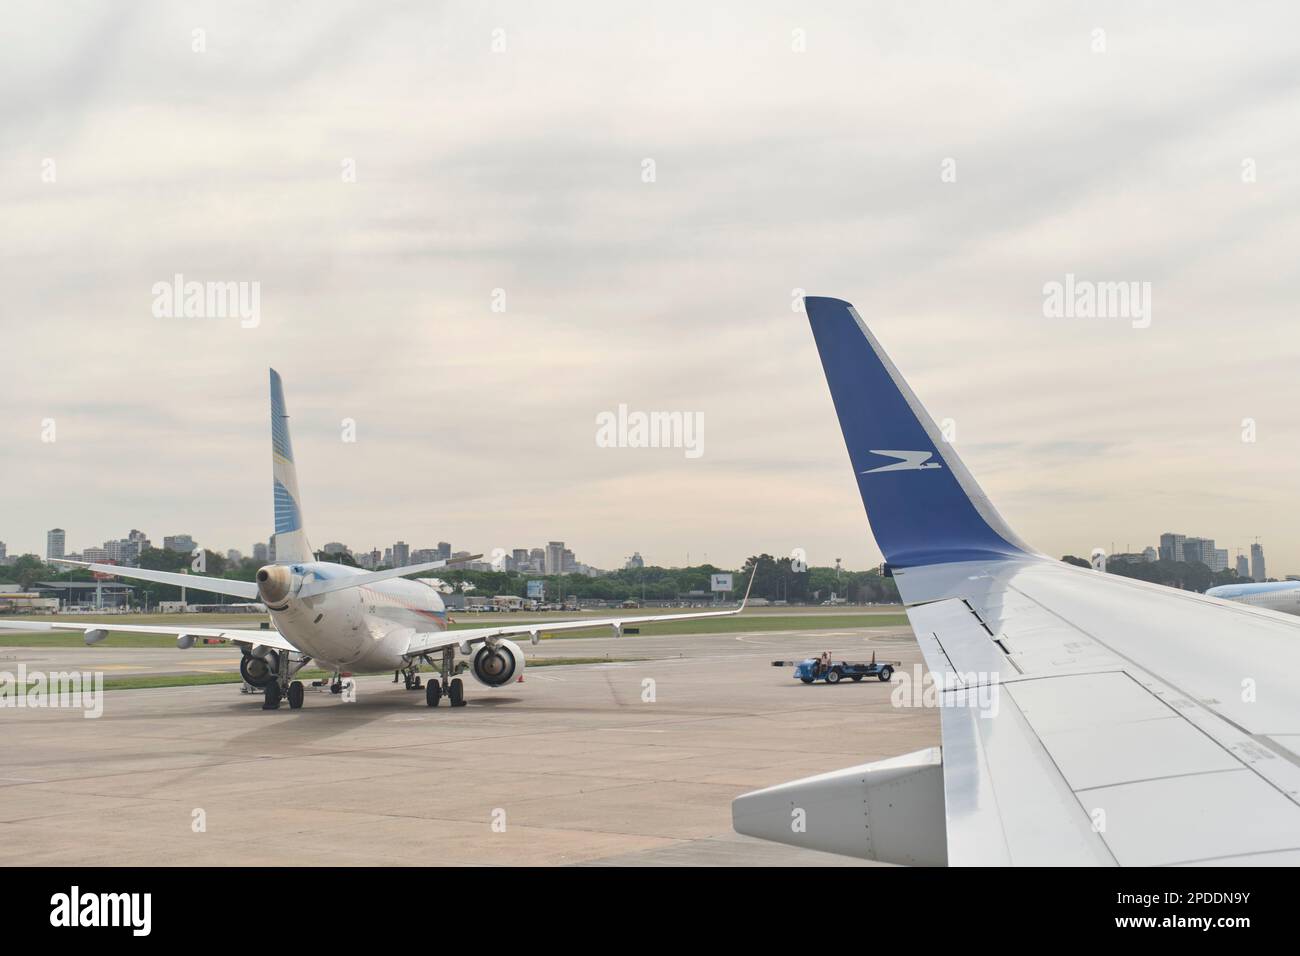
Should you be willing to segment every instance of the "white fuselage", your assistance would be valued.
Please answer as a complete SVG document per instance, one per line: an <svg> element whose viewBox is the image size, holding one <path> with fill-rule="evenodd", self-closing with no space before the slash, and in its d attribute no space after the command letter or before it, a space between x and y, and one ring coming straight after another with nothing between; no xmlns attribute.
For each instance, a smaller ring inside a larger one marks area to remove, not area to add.
<svg viewBox="0 0 1300 956"><path fill-rule="evenodd" d="M1263 609L1296 615L1300 615L1300 582L1292 581L1229 585L1212 588L1205 593L1209 596L1244 604Z"/></svg>
<svg viewBox="0 0 1300 956"><path fill-rule="evenodd" d="M266 604L277 631L320 666L335 670L394 670L404 665L403 654L414 632L445 631L448 616L439 591L424 581L397 578L365 586L349 588L299 600L296 589L279 604ZM290 566L296 582L350 576L364 573L350 566L317 562Z"/></svg>

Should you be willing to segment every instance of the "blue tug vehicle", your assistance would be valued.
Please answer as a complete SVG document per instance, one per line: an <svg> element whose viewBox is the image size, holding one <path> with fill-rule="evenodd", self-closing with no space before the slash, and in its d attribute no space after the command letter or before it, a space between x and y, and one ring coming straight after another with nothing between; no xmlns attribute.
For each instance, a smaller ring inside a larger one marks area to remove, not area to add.
<svg viewBox="0 0 1300 956"><path fill-rule="evenodd" d="M822 680L830 684L836 684L846 678L858 683L865 677L874 677L883 682L890 682L895 667L900 666L900 661L878 662L874 651L870 662L853 662L834 660L830 652L826 651L816 658L810 658L799 661L772 661L773 666L785 667L793 665L795 678L806 684L811 684L818 680Z"/></svg>

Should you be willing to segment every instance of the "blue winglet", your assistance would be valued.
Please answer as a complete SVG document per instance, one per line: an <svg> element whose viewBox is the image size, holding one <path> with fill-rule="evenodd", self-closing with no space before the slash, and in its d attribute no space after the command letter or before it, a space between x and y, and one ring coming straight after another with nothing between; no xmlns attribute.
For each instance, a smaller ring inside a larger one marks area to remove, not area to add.
<svg viewBox="0 0 1300 956"><path fill-rule="evenodd" d="M852 306L840 299L808 296L804 302L866 512L878 546L891 566L902 568L961 561L1022 557L1032 553L1001 518L959 459Z"/></svg>

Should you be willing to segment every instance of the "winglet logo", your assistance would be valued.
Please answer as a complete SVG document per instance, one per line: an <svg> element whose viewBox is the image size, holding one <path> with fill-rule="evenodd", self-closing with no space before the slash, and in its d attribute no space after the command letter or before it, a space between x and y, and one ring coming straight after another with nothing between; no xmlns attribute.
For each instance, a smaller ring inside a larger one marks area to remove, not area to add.
<svg viewBox="0 0 1300 956"><path fill-rule="evenodd" d="M897 459L894 463L864 470L858 473L862 474L910 470L922 470L943 468L939 462L930 460L936 453L928 451L894 450L882 450L870 449L871 454Z"/></svg>

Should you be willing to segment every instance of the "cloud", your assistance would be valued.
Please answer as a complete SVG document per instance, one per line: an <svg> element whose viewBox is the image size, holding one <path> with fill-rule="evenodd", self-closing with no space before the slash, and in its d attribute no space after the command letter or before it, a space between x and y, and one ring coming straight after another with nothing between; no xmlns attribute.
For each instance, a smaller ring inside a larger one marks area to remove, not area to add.
<svg viewBox="0 0 1300 956"><path fill-rule="evenodd" d="M1261 534L1275 570L1300 569L1300 519L1289 506L1296 477L1296 241L1295 13L1266 5L1161 7L834 3L804 10L777 3L540 9L524 4L133 5L130 9L13 7L0 46L0 194L7 220L0 238L4 492L2 538L15 550L41 550L45 528L62 525L78 549L139 526L155 537L186 530L210 546L249 548L269 532L266 366L285 374L309 531L317 543L531 547L561 537L586 561L610 567L634 550L665 564L703 555L733 565L753 551L804 547L814 562L877 562L810 335L792 304L799 289L853 299L936 418L953 417L966 462L1018 532L1049 553L1084 553L1100 539L1149 544L1165 529L1212 536L1233 547ZM1042 285L1066 275L1153 283L1153 325L1044 319ZM706 455L596 447L594 415L619 407L704 413ZM261 282L263 321L154 319L149 289L177 273L199 280ZM43 418L60 422L55 446L38 441ZM1258 441L1241 442L1242 418L1258 422ZM56 160L57 183L41 182L43 159ZM357 443L341 441L342 420L357 421ZM192 29L206 30L206 53L191 51ZM805 30L807 53L792 51L793 30ZM1258 181L1242 183L1244 160L1255 161Z"/></svg>

